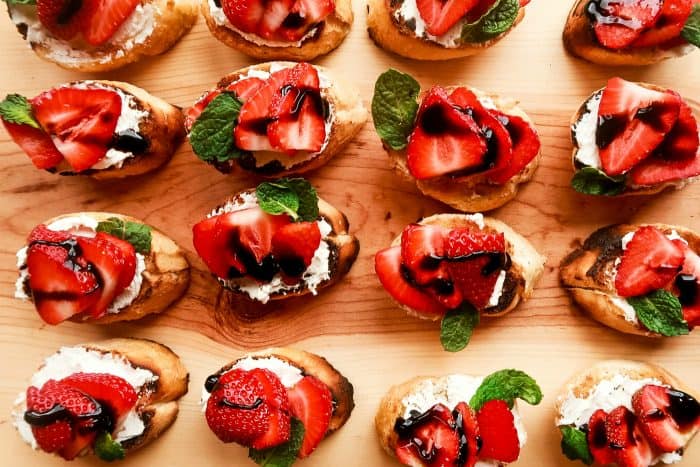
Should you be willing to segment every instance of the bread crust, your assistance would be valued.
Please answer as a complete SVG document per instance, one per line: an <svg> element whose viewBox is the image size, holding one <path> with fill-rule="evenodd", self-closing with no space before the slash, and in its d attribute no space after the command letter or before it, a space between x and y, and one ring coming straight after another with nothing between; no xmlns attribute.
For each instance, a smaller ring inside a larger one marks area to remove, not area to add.
<svg viewBox="0 0 700 467"><path fill-rule="evenodd" d="M519 24L525 15L525 10L522 6L514 23L509 30L490 40L480 43L464 44L456 48L447 48L437 43L416 37L415 34L409 34L409 30L403 31L392 19L392 8L390 4L391 0L367 0L367 30L370 37L378 46L390 52L409 58L419 60L449 60L473 55L494 45L502 39Z"/></svg>
<svg viewBox="0 0 700 467"><path fill-rule="evenodd" d="M563 33L563 42L567 51L573 55L594 63L609 66L641 66L650 65L670 58L683 56L693 51L694 47L689 45L671 48L665 50L659 47L650 47L622 50L614 50L606 48L600 45L595 37L591 23L585 10L590 0L576 0L568 16Z"/></svg>
<svg viewBox="0 0 700 467"><path fill-rule="evenodd" d="M132 48L107 44L96 48L89 52L85 48L85 55L79 58L56 54L47 41L37 42L30 42L30 46L39 57L69 70L84 72L104 72L114 70L138 61L145 57L160 55L170 49L194 24L198 15L198 7L197 0L142 0L142 4L151 3L157 7L157 12L155 16L153 31L143 42L134 44ZM18 26L19 32L26 36L26 30ZM12 8L7 8L12 17Z"/></svg>
<svg viewBox="0 0 700 467"><path fill-rule="evenodd" d="M212 34L219 40L228 46L259 60L286 60L309 61L326 54L338 47L350 31L353 21L353 16L351 0L336 0L334 12L325 19L316 34L303 42L300 46L274 47L260 45L248 40L233 30L225 26L218 25L212 16L211 10L208 0L201 0L201 11Z"/></svg>
<svg viewBox="0 0 700 467"><path fill-rule="evenodd" d="M417 180L410 174L407 163L407 149L396 150L384 145L394 169L406 180L413 181L422 193L440 201L458 210L466 212L482 212L492 210L504 205L516 197L520 185L532 179L541 158L541 150L523 170L512 178L505 184L499 185L488 183L486 175L479 173L458 179L447 176L443 176L425 180ZM479 99L488 98L492 100L498 110L508 115L513 115L521 118L535 128L534 122L518 105L517 101L492 94L467 86ZM456 86L446 88L450 93Z"/></svg>
<svg viewBox="0 0 700 467"><path fill-rule="evenodd" d="M151 227L152 240L150 253L144 256L146 268L142 275L142 284L138 295L131 304L114 314L107 314L100 318L86 321L92 324L108 324L121 321L131 321L143 318L148 315L162 312L183 295L188 287L190 276L190 267L183 250L171 239L155 228ZM103 212L81 212L65 214L43 222L47 225L60 219L82 215L89 216L99 221L103 221L111 217L115 217L128 221L143 223L142 221L126 215ZM85 322L80 320L74 320L78 322Z"/></svg>
<svg viewBox="0 0 700 467"><path fill-rule="evenodd" d="M546 259L537 252L530 242L506 224L490 217L484 217L484 227L483 231L491 233L503 233L506 240L506 251L510 256L512 264L507 273L501 298L497 306L484 310L481 316L492 317L501 316L513 311L520 302L529 299L532 295L535 285L544 272L544 266ZM420 220L418 223L422 225L436 225L448 228L470 227L476 229L480 227L465 214L437 214ZM436 321L442 317L431 314L426 314L402 304L395 300L396 304L410 315L423 319ZM401 246L401 234L393 240L391 246Z"/></svg>
<svg viewBox="0 0 700 467"><path fill-rule="evenodd" d="M584 242L565 257L560 266L560 278L562 285L585 313L597 321L621 332L649 337L663 337L659 334L648 330L641 325L626 321L624 311L614 300L617 296L614 281L617 260L623 253L621 240L624 235L646 225L652 225L668 235L674 230L688 242L690 248L695 251L700 251L700 235L684 227L658 223L633 225L629 224L620 224L604 227L591 234Z"/></svg>

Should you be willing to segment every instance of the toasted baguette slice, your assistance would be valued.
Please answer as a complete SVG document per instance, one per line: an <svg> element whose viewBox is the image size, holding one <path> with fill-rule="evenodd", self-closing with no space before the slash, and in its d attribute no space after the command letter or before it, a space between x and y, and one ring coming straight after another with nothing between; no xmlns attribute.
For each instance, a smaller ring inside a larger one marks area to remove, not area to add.
<svg viewBox="0 0 700 467"><path fill-rule="evenodd" d="M90 350L125 358L133 367L147 370L157 376L157 380L146 384L138 395L137 409L145 428L141 435L120 442L127 454L155 440L173 424L177 417L179 409L178 400L188 392L189 374L177 354L165 345L147 339L127 338L117 338L99 342L85 344L77 346ZM26 407L23 398L20 404L14 405L14 412L22 414Z"/></svg>
<svg viewBox="0 0 700 467"><path fill-rule="evenodd" d="M563 33L563 40L565 48L573 55L594 63L610 66L639 66L650 65L670 58L683 56L693 51L695 47L688 44L666 49L658 47L651 47L617 50L609 49L599 44L595 36L592 25L586 11L589 0L577 0L574 4L567 19Z"/></svg>
<svg viewBox="0 0 700 467"><path fill-rule="evenodd" d="M342 212L323 200L319 198L319 217L329 223L332 229L331 233L321 241L327 241L330 250L329 261L330 278L322 282L316 287L317 291L335 284L347 274L355 261L359 252L359 241L355 236L348 233L349 227L348 219ZM303 280L296 288L288 290L274 292L270 294L269 301L279 300L306 295L312 293ZM255 195L255 189L248 189L230 197L220 206L215 211L231 204L243 204L245 195ZM247 300L252 300L248 294L229 281L219 280L222 285L237 297Z"/></svg>
<svg viewBox="0 0 700 467"><path fill-rule="evenodd" d="M18 30L40 58L55 63L65 69L83 72L104 72L113 70L138 61L145 57L159 55L170 49L194 24L198 15L198 5L196 0L143 0L140 6L107 43L97 47L90 46L80 37L69 42L55 38L39 22L35 5L8 5L8 11ZM143 34L152 24L152 29L147 35Z"/></svg>
<svg viewBox="0 0 700 467"><path fill-rule="evenodd" d="M223 43L247 55L260 60L287 60L310 61L337 48L349 32L353 22L353 16L351 0L335 0L335 9L317 28L313 35L302 41L300 45L294 44L286 46L276 44L272 46L255 43L229 27L225 24L220 24L215 18L212 11L210 0L201 0L201 11L212 34ZM261 37L259 41L265 41Z"/></svg>
<svg viewBox="0 0 700 467"><path fill-rule="evenodd" d="M142 284L138 295L131 304L116 313L108 313L100 318L86 321L74 320L78 322L86 322L96 324L107 324L120 321L130 321L139 319L151 314L160 313L164 311L185 293L190 279L190 267L182 249L175 242L158 230L151 227L152 240L150 253L144 256L146 268L142 274ZM142 221L125 215L102 212L82 212L66 214L48 220L43 223L48 225L58 220L83 215L91 217L99 222L114 217L127 221L142 223Z"/></svg>
<svg viewBox="0 0 700 467"><path fill-rule="evenodd" d="M645 224L639 225L619 224L601 228L589 236L584 243L565 257L560 266L560 277L562 284L585 313L594 319L621 332L651 337L661 337L660 334L650 331L637 322L626 319L625 310L619 305L625 301L617 296L614 280L617 260L623 256L622 238L625 234L635 231L643 225L652 225L668 235L675 231L685 240L693 251L700 252L700 235L685 227L662 224Z"/></svg>
<svg viewBox="0 0 700 467"><path fill-rule="evenodd" d="M334 79L327 68L313 65L318 70L322 83L327 78L331 86L321 89L321 96L333 109L333 118L327 144L320 153L312 154L301 152L293 156L277 152L259 151L253 152L251 157L244 157L226 162L222 164L227 172L237 168L263 177L276 178L310 171L322 166L343 149L349 142L363 127L368 117L368 113L355 86L351 86L341 80ZM216 87L222 89L245 76L252 70L269 72L271 67L282 68L295 66L295 62L277 62L262 63L241 69L222 78Z"/></svg>
<svg viewBox="0 0 700 467"><path fill-rule="evenodd" d="M436 42L417 37L414 32L404 23L400 25L393 15L401 6L401 2L394 2L390 0L367 0L367 30L371 39L380 47L386 50L405 57L418 60L448 60L473 55L494 45L502 39L519 24L525 14L525 8L521 6L516 20L509 30L494 38L480 43L467 43L455 48L448 48Z"/></svg>
<svg viewBox="0 0 700 467"><path fill-rule="evenodd" d="M425 180L415 180L410 174L407 163L407 149L396 150L384 145L388 153L393 166L398 173L408 180L415 181L416 185L421 192L454 208L466 212L482 212L496 209L514 199L518 192L520 185L526 183L532 178L541 158L541 150L527 166L503 185L490 184L484 175L479 173L458 179L447 176L443 176ZM467 87L480 99L487 98L492 100L497 109L506 114L518 116L534 127L534 123L526 113L518 106L516 101L493 94L486 93L473 87ZM448 93L457 87L447 87Z"/></svg>
<svg viewBox="0 0 700 467"><path fill-rule="evenodd" d="M501 297L498 304L494 307L484 310L483 316L493 317L504 315L513 310L522 301L529 299L533 292L535 285L542 275L546 258L538 253L529 241L502 222L490 217L483 217L484 232L503 233L506 241L506 250L511 260L511 266L506 274ZM476 229L481 228L471 215L460 214L437 214L421 220L417 223L424 225L437 225L449 228L469 227ZM397 305L411 315L422 319L437 320L443 317L432 314L426 314L394 301ZM391 246L401 246L401 234L393 240Z"/></svg>

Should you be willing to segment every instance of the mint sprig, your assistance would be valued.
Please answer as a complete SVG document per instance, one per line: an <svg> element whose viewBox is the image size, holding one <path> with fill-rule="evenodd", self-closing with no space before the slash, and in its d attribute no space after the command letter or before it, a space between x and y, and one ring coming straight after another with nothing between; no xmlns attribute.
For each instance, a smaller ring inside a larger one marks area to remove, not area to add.
<svg viewBox="0 0 700 467"><path fill-rule="evenodd" d="M599 169L592 167L585 167L576 171L571 183L572 188L580 193L591 195L606 196L615 196L620 194L624 191L626 186L625 181L625 176L610 177Z"/></svg>
<svg viewBox="0 0 700 467"><path fill-rule="evenodd" d="M292 418L291 423L290 438L286 443L264 450L249 449L249 457L260 466L265 467L289 467L296 461L298 453L301 448L304 437L305 431L303 423L296 418Z"/></svg>
<svg viewBox="0 0 700 467"><path fill-rule="evenodd" d="M151 228L147 225L140 223L125 220L115 217L111 217L105 221L99 222L96 231L109 234L126 241L132 244L137 252L143 254L147 254L151 252L152 235Z"/></svg>
<svg viewBox="0 0 700 467"><path fill-rule="evenodd" d="M109 432L104 432L98 436L94 444L94 453L103 461L111 462L117 460L121 460L125 458L125 451L122 445L118 442L114 440Z"/></svg>
<svg viewBox="0 0 700 467"><path fill-rule="evenodd" d="M571 426L561 426L560 429L562 435L561 448L564 455L569 459L573 461L580 460L587 465L593 464L593 458L588 445L586 433L581 430Z"/></svg>
<svg viewBox="0 0 700 467"><path fill-rule="evenodd" d="M0 118L9 123L28 125L39 130L41 128L37 120L35 119L31 105L27 98L18 94L11 94L6 96L4 100L0 104Z"/></svg>
<svg viewBox="0 0 700 467"><path fill-rule="evenodd" d="M241 157L244 152L235 146L234 135L233 131L238 119L242 104L232 92L223 92L208 104L193 124L189 137L192 148L195 154L202 160L209 163L221 163Z"/></svg>
<svg viewBox="0 0 700 467"><path fill-rule="evenodd" d="M449 352L457 352L463 350L468 344L473 333L473 329L480 323L480 314L474 307L465 302L460 308L448 311L442 319L441 324L441 328L440 339L443 349Z"/></svg>
<svg viewBox="0 0 700 467"><path fill-rule="evenodd" d="M691 14L687 20L681 32L681 36L696 47L700 47L700 4L695 3L692 10Z"/></svg>
<svg viewBox="0 0 700 467"><path fill-rule="evenodd" d="M543 396L540 388L534 379L522 371L513 369L506 369L495 372L484 379L474 395L469 402L469 406L474 410L478 410L487 402L493 400L503 400L512 408L516 399L521 399L532 405L536 405L540 403Z"/></svg>
<svg viewBox="0 0 700 467"><path fill-rule="evenodd" d="M627 299L628 303L633 307L640 322L649 330L660 334L664 336L676 336L689 334L689 329L688 324L684 319L682 311L682 306L678 298L668 291L661 289L644 296L638 297L632 297Z"/></svg>
<svg viewBox="0 0 700 467"><path fill-rule="evenodd" d="M386 145L395 150L406 148L408 137L413 129L418 107L417 99L420 92L420 85L414 78L409 75L390 68L389 70L380 75L376 82L371 107L374 126L379 136Z"/></svg>
<svg viewBox="0 0 700 467"><path fill-rule="evenodd" d="M256 189L256 194L260 208L267 213L275 215L286 214L290 216L293 221L314 221L319 217L318 200L318 195L312 185L306 180L302 178L285 178L270 182L265 182L260 184Z"/></svg>
<svg viewBox="0 0 700 467"><path fill-rule="evenodd" d="M520 6L519 0L497 0L485 14L475 22L465 24L462 29L461 36L461 42L472 43L484 42L494 38L509 30L513 25L518 17Z"/></svg>

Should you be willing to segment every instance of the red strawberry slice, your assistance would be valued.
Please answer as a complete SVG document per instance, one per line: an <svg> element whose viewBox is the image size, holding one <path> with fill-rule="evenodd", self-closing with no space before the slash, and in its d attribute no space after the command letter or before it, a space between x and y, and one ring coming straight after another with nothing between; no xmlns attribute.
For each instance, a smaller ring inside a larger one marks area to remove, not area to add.
<svg viewBox="0 0 700 467"><path fill-rule="evenodd" d="M606 418L605 424L606 430L606 436L609 442L616 461L618 465L626 467L645 467L649 466L653 458L653 453L633 413L624 406L620 406L610 412Z"/></svg>
<svg viewBox="0 0 700 467"><path fill-rule="evenodd" d="M74 171L80 172L89 168L104 157L112 140L121 111L121 99L116 92L103 89L80 89L72 87L59 87L45 92L33 99L32 104L36 118L44 129L51 137L57 149L66 159Z"/></svg>
<svg viewBox="0 0 700 467"><path fill-rule="evenodd" d="M478 423L475 412L465 403L461 402L454 408L455 417L456 425L459 426L461 418L461 424L463 436L463 442L466 442L466 448L462 448L462 452L464 456L462 467L474 467L478 460L478 456L481 440Z"/></svg>
<svg viewBox="0 0 700 467"><path fill-rule="evenodd" d="M479 455L480 459L487 459L496 460L502 462L513 462L518 459L520 451L520 442L514 421L514 417L506 402L499 400L492 400L485 403L477 413L477 421L482 442L482 446Z"/></svg>
<svg viewBox="0 0 700 467"><path fill-rule="evenodd" d="M233 91L238 99L244 102L257 92L257 90L266 82L259 78L254 77L250 77L235 82L226 87L226 91Z"/></svg>
<svg viewBox="0 0 700 467"><path fill-rule="evenodd" d="M141 0L85 0L85 7L89 20L84 23L82 31L85 38L88 43L94 46L99 46L104 44L109 41L124 23L132 14L136 8L141 2Z"/></svg>
<svg viewBox="0 0 700 467"><path fill-rule="evenodd" d="M512 160L507 167L499 170L495 169L489 176L489 180L498 184L505 184L524 169L536 157L540 150L541 145L539 137L535 128L523 119L517 116L504 114L494 110L493 113L505 127L509 134L513 145L512 154Z"/></svg>
<svg viewBox="0 0 700 467"><path fill-rule="evenodd" d="M416 126L409 138L407 149L407 164L411 175L420 180L432 178L452 173L467 171L481 166L484 162L487 150L486 141L473 118L454 107L443 88L434 86L424 99L418 114Z"/></svg>
<svg viewBox="0 0 700 467"><path fill-rule="evenodd" d="M679 117L676 123L666 137L664 141L658 150L658 153L670 159L682 159L695 158L698 154L699 139L697 122L694 116L691 108L678 94L673 91L666 91L679 97L681 103Z"/></svg>
<svg viewBox="0 0 700 467"><path fill-rule="evenodd" d="M325 122L321 103L319 99L311 95L306 95L301 97L303 101L299 109L298 113L279 118L268 125L267 132L270 143L275 150L292 154L297 151L320 152L326 139Z"/></svg>
<svg viewBox="0 0 700 467"><path fill-rule="evenodd" d="M426 29L430 34L438 37L443 35L456 24L473 8L479 3L479 0L449 0L445 1L437 0L417 0L417 7L421 18L426 22Z"/></svg>
<svg viewBox="0 0 700 467"><path fill-rule="evenodd" d="M615 287L618 294L622 297L629 297L645 295L655 290L663 288L672 281L682 266L684 261L683 249L664 235L660 230L652 226L643 226L638 229L629 243L621 259L615 279Z"/></svg>
<svg viewBox="0 0 700 467"><path fill-rule="evenodd" d="M401 246L396 246L379 251L375 256L375 270L381 284L392 297L398 302L418 312L434 316L437 318L444 315L448 310L436 300L432 296L420 289L415 287L407 280L402 271Z"/></svg>
<svg viewBox="0 0 700 467"><path fill-rule="evenodd" d="M615 463L615 456L614 452L611 448L607 437L606 426L607 413L604 410L600 409L594 412L589 420L587 436L588 446L595 462L601 465L605 465Z"/></svg>
<svg viewBox="0 0 700 467"><path fill-rule="evenodd" d="M82 6L82 2L73 0L38 0L36 3L37 15L42 25L54 36L60 39L67 40L73 39L81 30L84 23L88 18L85 13L87 12Z"/></svg>
<svg viewBox="0 0 700 467"><path fill-rule="evenodd" d="M317 222L299 222L285 225L278 229L273 235L271 244L272 254L282 270L287 276L296 277L300 277L310 265L317 249L321 242L321 233Z"/></svg>
<svg viewBox="0 0 700 467"><path fill-rule="evenodd" d="M192 127L197 119L208 105L212 101L219 95L221 94L221 90L217 89L218 90L211 91L200 97L194 105L188 108L185 112L185 127L188 132L191 131Z"/></svg>
<svg viewBox="0 0 700 467"><path fill-rule="evenodd" d="M118 376L106 373L75 373L61 380L60 383L80 391L88 395L99 402L108 406L115 421L115 426L119 424L136 404L138 397L132 385L122 378Z"/></svg>
<svg viewBox="0 0 700 467"><path fill-rule="evenodd" d="M335 4L333 0L297 0L292 7L289 15L275 34L278 40L289 41L299 41L306 35L311 27L320 23L328 17L335 9Z"/></svg>
<svg viewBox="0 0 700 467"><path fill-rule="evenodd" d="M655 23L651 28L643 32L631 45L631 47L651 47L660 45L666 43L679 37L688 18L692 12L693 0L664 0L660 14Z"/></svg>
<svg viewBox="0 0 700 467"><path fill-rule="evenodd" d="M234 92L237 98L244 102L253 95L264 82L262 79L253 77L237 81L227 86L225 90ZM194 123L210 102L223 92L219 89L207 93L203 96L191 107L186 110L185 115L185 128L190 131Z"/></svg>
<svg viewBox="0 0 700 467"><path fill-rule="evenodd" d="M461 293L464 299L480 310L485 309L492 294L499 276L505 265L505 239L503 233L493 234L483 233L466 228L460 228L451 230L447 238L446 250L448 259L448 267L455 286Z"/></svg>
<svg viewBox="0 0 700 467"><path fill-rule="evenodd" d="M238 29L247 33L256 33L258 25L262 18L265 11L265 3L258 0L222 0L221 3L224 13L228 20Z"/></svg>
<svg viewBox="0 0 700 467"><path fill-rule="evenodd" d="M592 3L595 12L594 31L600 44L607 48L616 49L625 48L634 42L640 35L642 31L655 23L662 10L662 0L613 0L604 2L596 2Z"/></svg>
<svg viewBox="0 0 700 467"><path fill-rule="evenodd" d="M700 257L684 243L677 240L673 241L683 249L685 256L683 266L679 275L675 278L673 290L678 297L681 303L684 318L691 330L696 326L700 326Z"/></svg>
<svg viewBox="0 0 700 467"><path fill-rule="evenodd" d="M254 125L264 121L265 125L273 116L274 109L272 104L278 94L288 81L291 70L291 68L285 68L270 74L264 84L260 86L244 104L241 109L239 116L239 126L246 124Z"/></svg>
<svg viewBox="0 0 700 467"><path fill-rule="evenodd" d="M2 120L4 126L15 143L27 154L34 165L40 169L49 169L55 167L63 160L63 156L58 150L51 139L50 136L40 129L34 128L28 125L11 123Z"/></svg>
<svg viewBox="0 0 700 467"><path fill-rule="evenodd" d="M646 158L660 145L677 121L680 110L680 99L678 95L651 90L619 78L611 78L603 92L599 110L599 125L597 131L597 142L600 149L600 155L603 168L608 175L614 176L623 174Z"/></svg>
<svg viewBox="0 0 700 467"><path fill-rule="evenodd" d="M333 398L328 386L318 379L312 376L306 376L293 387L288 393L292 415L303 423L305 430L302 446L298 454L298 458L304 458L310 455L324 438L327 432L333 412Z"/></svg>
<svg viewBox="0 0 700 467"><path fill-rule="evenodd" d="M269 0L265 2L260 2L265 5L265 9L261 19L257 26L257 34L264 39L277 39L277 33L289 15L295 2L294 0Z"/></svg>
<svg viewBox="0 0 700 467"><path fill-rule="evenodd" d="M64 448L70 443L73 437L73 431L69 419L64 420L59 420L46 426L38 426L32 427L32 433L40 449L48 453L52 453ZM27 390L26 394L28 410L32 410L41 413L51 410L57 404L53 397L42 394L38 388L31 386Z"/></svg>
<svg viewBox="0 0 700 467"><path fill-rule="evenodd" d="M436 467L457 465L459 457L459 437L455 427L455 421L449 409L441 404L437 404L429 410L421 420L417 423L408 422L409 426L398 427L399 438L395 452L397 457L403 464L413 466L423 466Z"/></svg>

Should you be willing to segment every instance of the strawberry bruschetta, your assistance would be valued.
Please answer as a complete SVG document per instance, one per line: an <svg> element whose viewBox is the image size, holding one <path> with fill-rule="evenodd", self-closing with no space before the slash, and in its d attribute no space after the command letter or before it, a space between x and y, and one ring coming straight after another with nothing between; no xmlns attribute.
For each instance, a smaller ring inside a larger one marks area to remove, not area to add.
<svg viewBox="0 0 700 467"><path fill-rule="evenodd" d="M128 83L108 81L78 81L58 86L29 99L17 94L8 95L0 104L0 118L10 136L30 158L37 168L64 175L84 174L100 180L111 179L143 174L155 170L169 160L184 137L183 115L180 109Z"/></svg>
<svg viewBox="0 0 700 467"><path fill-rule="evenodd" d="M700 1L696 0L576 0L567 20L563 35L564 45L571 54L598 64L613 66L650 65L669 58L681 56L691 52L700 45Z"/></svg>
<svg viewBox="0 0 700 467"><path fill-rule="evenodd" d="M535 284L543 273L545 260L528 241L502 222L476 214L436 214L406 227L389 248L379 251L375 256L375 270L382 285L397 304L411 315L424 319L441 320L441 342L446 351L461 351L468 343L474 327L478 324L481 315L490 317L503 315L513 310L519 303L532 295Z"/></svg>
<svg viewBox="0 0 700 467"><path fill-rule="evenodd" d="M561 447L564 455L571 460L579 460L588 465L630 467L649 467L655 465L675 464L682 461L685 449L700 427L700 405L691 391L675 377L656 365L641 362L620 360L611 360L601 362L573 377L566 385L556 401L556 424L562 435Z"/></svg>
<svg viewBox="0 0 700 467"><path fill-rule="evenodd" d="M205 94L187 111L185 124L193 151L201 159L226 174L236 168L262 176L275 177L305 172L320 167L336 154L360 131L368 116L357 90L331 78L327 69L307 63L269 62L242 69L224 77L215 89Z"/></svg>
<svg viewBox="0 0 700 467"><path fill-rule="evenodd" d="M419 84L409 75L393 70L389 70L380 76L375 85L372 109L374 125L395 169L403 176L414 181L421 192L462 211L477 212L492 210L505 204L516 196L519 186L531 179L539 162L540 141L533 123L514 101L464 86L445 88L437 85L422 93Z"/></svg>
<svg viewBox="0 0 700 467"><path fill-rule="evenodd" d="M676 92L653 85L629 82L617 77L609 80L606 87L593 93L579 109L572 121L573 161L575 173L572 183L573 189L584 194L610 196L655 194L669 187L681 188L700 175L700 150L697 121L689 104Z"/></svg>
<svg viewBox="0 0 700 467"><path fill-rule="evenodd" d="M583 244L568 255L561 264L561 281L572 297L591 317L606 325L623 332L654 337L685 335L700 323L700 238L698 234L684 227L660 224L629 225L621 224L602 228L593 233Z"/></svg>
<svg viewBox="0 0 700 467"><path fill-rule="evenodd" d="M128 216L99 212L82 212L63 215L49 220L35 227L28 236L27 245L17 252L19 277L16 283L15 298L32 301L41 318L47 323L55 325L67 320L101 324L138 319L150 314L162 312L185 292L189 282L189 264L178 245L159 231Z"/></svg>
<svg viewBox="0 0 700 467"><path fill-rule="evenodd" d="M381 446L389 455L394 456L403 464L414 467L492 467L499 467L518 460L521 450L528 437L517 407L517 398L535 406L542 401L542 393L535 380L521 370L505 369L484 377L456 374L438 377L418 377L391 388L382 401L375 418L375 425Z"/></svg>
<svg viewBox="0 0 700 467"><path fill-rule="evenodd" d="M208 26L214 36L227 45L255 58L263 60L298 60L309 61L319 56L324 55L338 47L350 30L353 20L351 0L202 0L202 11Z"/></svg>
<svg viewBox="0 0 700 467"><path fill-rule="evenodd" d="M391 52L410 58L420 60L445 60L473 55L493 45L508 34L525 16L525 6L531 0L451 0L447 2L440 0L368 0L367 28L370 37L377 45Z"/></svg>
<svg viewBox="0 0 700 467"><path fill-rule="evenodd" d="M231 197L208 214L206 219L193 226L193 243L198 254L221 285L241 297L263 303L274 300L309 294L316 295L319 290L335 283L347 273L356 259L359 249L359 241L348 233L349 224L346 217L338 210L318 197L315 190L306 180L297 178L262 183L256 188L243 191Z"/></svg>
<svg viewBox="0 0 700 467"><path fill-rule="evenodd" d="M274 348L244 356L222 368L207 378L202 393L202 405L209 428L223 443L236 443L248 448L251 460L261 465L290 466L298 459L303 459L312 454L322 440L342 427L349 418L354 407L353 388L349 381L324 358L308 352L289 348Z"/></svg>
<svg viewBox="0 0 700 467"><path fill-rule="evenodd" d="M123 459L133 451L155 440L172 425L178 414L178 400L187 393L189 376L177 355L167 347L151 340L122 338L100 342L60 348L57 352L47 358L31 379L30 386L16 398L11 420L22 438L33 449L55 454L67 460L92 453L104 461Z"/></svg>
<svg viewBox="0 0 700 467"><path fill-rule="evenodd" d="M143 57L161 54L171 48L193 25L198 15L198 1L192 0L7 0L9 14L17 29L38 56L67 69L85 72L102 72L116 69L139 60Z"/></svg>

